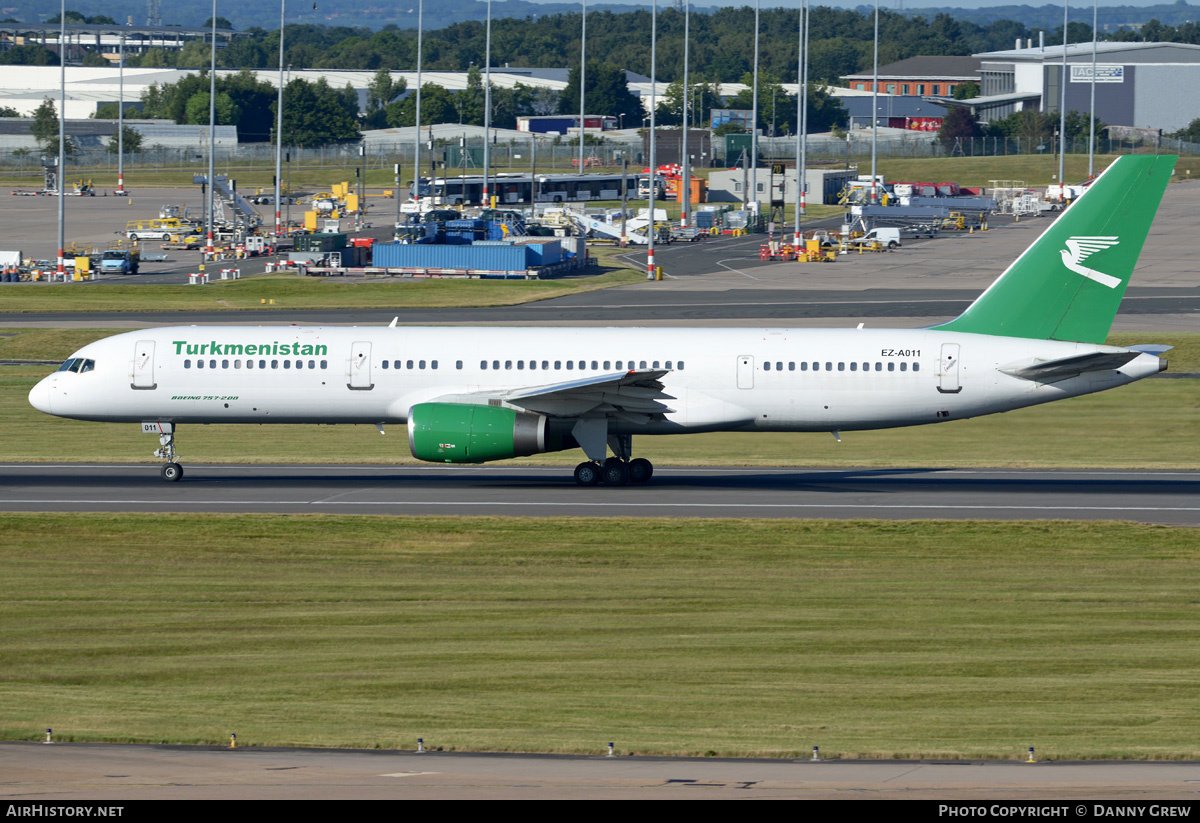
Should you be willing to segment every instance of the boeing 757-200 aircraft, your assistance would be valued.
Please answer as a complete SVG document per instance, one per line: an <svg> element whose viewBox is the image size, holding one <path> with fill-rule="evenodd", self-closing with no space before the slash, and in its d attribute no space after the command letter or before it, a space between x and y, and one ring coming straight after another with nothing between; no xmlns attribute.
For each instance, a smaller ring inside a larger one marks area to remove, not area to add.
<svg viewBox="0 0 1200 823"><path fill-rule="evenodd" d="M1121 386L1165 369L1164 346L1110 347L1105 340L1176 162L1172 156L1125 156L1113 163L958 319L925 329L506 328L414 327L181 326L125 333L86 345L29 392L30 403L47 414L84 420L137 423L160 436L161 475L170 482L183 477L175 446L180 425L198 423L407 423L411 453L422 461L475 463L580 447L588 459L574 470L580 485L645 483L654 471L648 460L631 458L633 436L720 431L843 431L923 425L1000 412Z"/></svg>

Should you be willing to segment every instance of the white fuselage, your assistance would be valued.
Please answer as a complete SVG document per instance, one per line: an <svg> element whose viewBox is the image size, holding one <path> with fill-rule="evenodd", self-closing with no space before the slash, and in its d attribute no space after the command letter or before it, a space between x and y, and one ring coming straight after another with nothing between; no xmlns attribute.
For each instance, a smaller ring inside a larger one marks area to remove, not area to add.
<svg viewBox="0 0 1200 823"><path fill-rule="evenodd" d="M1158 372L1160 360L1143 353L1119 369L1087 373L1049 384L1013 377L998 370L1009 365L1116 349L1097 345L928 330L809 329L421 327L184 326L129 332L89 344L73 356L95 362L88 372L58 371L41 381L29 395L35 408L57 416L109 422L234 423L403 423L414 405L442 397L499 393L642 368L666 369L661 381L671 411L646 422L611 422L609 434L657 434L728 430L831 431L910 426L983 415L1112 388Z"/></svg>

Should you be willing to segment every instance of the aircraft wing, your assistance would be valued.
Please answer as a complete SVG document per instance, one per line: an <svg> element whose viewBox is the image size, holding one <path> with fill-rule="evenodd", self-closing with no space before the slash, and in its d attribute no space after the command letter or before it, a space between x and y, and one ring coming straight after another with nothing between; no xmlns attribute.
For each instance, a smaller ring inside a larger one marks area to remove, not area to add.
<svg viewBox="0 0 1200 823"><path fill-rule="evenodd" d="M1077 376L1085 372L1106 371L1115 370L1139 356L1143 352L1135 350L1125 350L1116 352L1097 352L1044 361L1037 360L1005 366L998 369L1003 373L1019 378L1044 383L1055 382Z"/></svg>
<svg viewBox="0 0 1200 823"><path fill-rule="evenodd" d="M670 371L661 369L641 369L592 376L569 381L483 393L490 400L496 400L534 412L557 417L606 416L630 422L647 422L651 415L674 412L665 402L676 398L665 393L660 379Z"/></svg>

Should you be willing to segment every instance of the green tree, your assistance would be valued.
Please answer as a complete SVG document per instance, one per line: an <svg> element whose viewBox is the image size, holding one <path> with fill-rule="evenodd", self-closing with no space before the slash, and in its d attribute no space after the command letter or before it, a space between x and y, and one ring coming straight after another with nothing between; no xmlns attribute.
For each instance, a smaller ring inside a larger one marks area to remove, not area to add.
<svg viewBox="0 0 1200 823"><path fill-rule="evenodd" d="M983 136L983 129L971 113L969 108L957 106L951 106L943 118L942 125L938 133L938 140L948 152L952 152L965 141L969 142L973 138Z"/></svg>
<svg viewBox="0 0 1200 823"><path fill-rule="evenodd" d="M1181 140L1193 142L1200 142L1200 117L1191 121L1188 126L1168 135L1171 137Z"/></svg>
<svg viewBox="0 0 1200 823"><path fill-rule="evenodd" d="M421 122L422 126L444 123L457 123L459 114L457 96L440 86L427 82L421 88ZM416 123L416 94L410 94L402 100L396 101L386 107L386 122L388 127L413 127Z"/></svg>
<svg viewBox="0 0 1200 823"><path fill-rule="evenodd" d="M42 104L35 110L31 127L31 131L41 150L47 152L52 150L56 152L59 138L59 116L55 103L47 97Z"/></svg>
<svg viewBox="0 0 1200 823"><path fill-rule="evenodd" d="M5 118L16 118L21 116L17 110L11 107L4 106L0 106L0 117Z"/></svg>
<svg viewBox="0 0 1200 823"><path fill-rule="evenodd" d="M142 148L143 144L143 137L141 133L129 126L123 126L121 131L123 140L123 149L126 154L139 152ZM106 150L108 153L115 154L121 149L120 142L116 133L114 133L106 145Z"/></svg>
<svg viewBox="0 0 1200 823"><path fill-rule="evenodd" d="M357 104L351 89L350 95L331 89L322 77L314 83L301 79L292 80L285 88L283 118L283 141L289 145L298 146L313 146L340 141L360 139Z"/></svg>
<svg viewBox="0 0 1200 823"><path fill-rule="evenodd" d="M795 98L788 95L770 73L760 70L758 77L758 127L766 134L774 124L777 133L790 129L796 113ZM728 108L749 110L753 108L754 97L753 74L748 72L741 79L741 83L747 87L726 101Z"/></svg>
<svg viewBox="0 0 1200 823"><path fill-rule="evenodd" d="M980 85L971 80L966 82L957 84L954 89L953 98L957 100L964 100L973 99L980 96Z"/></svg>
<svg viewBox="0 0 1200 823"><path fill-rule="evenodd" d="M624 70L614 65L588 62L586 77L586 114L603 115L618 117L623 116L628 126L640 122L645 111L641 101L629 91ZM558 114L579 114L580 71L577 65L570 70L567 84L559 96Z"/></svg>
<svg viewBox="0 0 1200 823"><path fill-rule="evenodd" d="M0 65L18 65L55 66L59 64L58 55L42 46L34 44L15 46L0 52Z"/></svg>

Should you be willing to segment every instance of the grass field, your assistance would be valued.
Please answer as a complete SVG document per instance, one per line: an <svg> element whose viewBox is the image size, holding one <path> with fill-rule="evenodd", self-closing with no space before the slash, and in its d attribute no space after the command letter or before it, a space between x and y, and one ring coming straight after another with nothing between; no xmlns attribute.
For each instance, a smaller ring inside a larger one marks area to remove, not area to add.
<svg viewBox="0 0 1200 823"><path fill-rule="evenodd" d="M202 288L187 285L131 284L21 286L5 290L4 312L98 312L158 310L166 311L330 309L337 308L422 308L514 305L640 281L646 274L626 268L616 257L616 249L603 252L600 263L585 275L543 280L519 280L383 279L366 282L339 278L302 278L292 274L265 274L238 280L214 281Z"/></svg>
<svg viewBox="0 0 1200 823"><path fill-rule="evenodd" d="M825 756L1018 758L1032 744L1043 758L1193 759L1200 757L1194 576L1200 548L1197 530L1125 524L655 520L623 521L211 515L0 514L0 738L35 739L49 726L59 740L220 743L236 732L239 744L413 748L418 736L431 748L599 753L612 740L620 753L801 757L818 744Z"/></svg>

